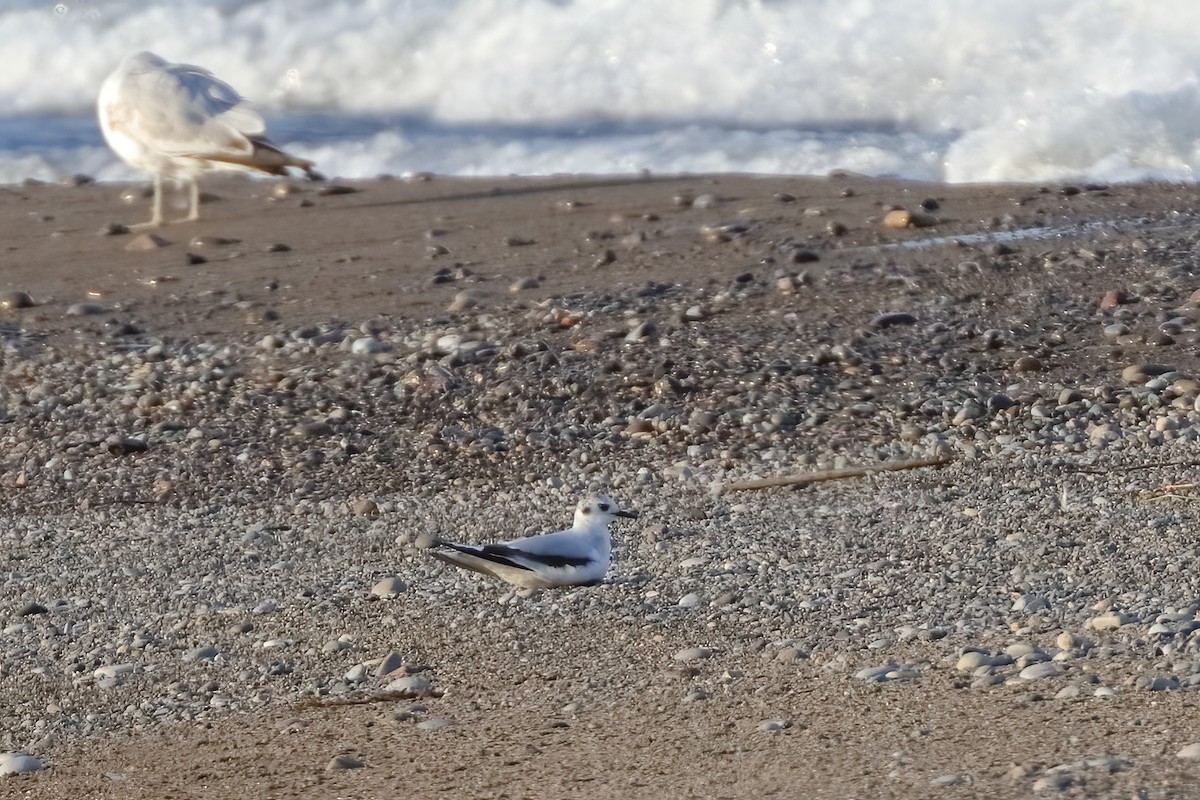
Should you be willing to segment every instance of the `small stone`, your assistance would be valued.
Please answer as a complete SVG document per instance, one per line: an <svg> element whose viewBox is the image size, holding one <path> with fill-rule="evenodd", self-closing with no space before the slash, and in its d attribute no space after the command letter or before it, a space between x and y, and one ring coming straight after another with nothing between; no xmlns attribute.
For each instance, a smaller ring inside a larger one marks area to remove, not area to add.
<svg viewBox="0 0 1200 800"><path fill-rule="evenodd" d="M1021 670L1019 677L1024 680L1036 680L1061 675L1063 671L1062 667L1056 663L1051 661L1047 661L1030 665Z"/></svg>
<svg viewBox="0 0 1200 800"><path fill-rule="evenodd" d="M1074 776L1066 772L1057 772L1040 777L1032 784L1031 789L1034 793L1039 793L1053 791L1061 791L1071 786L1075 779Z"/></svg>
<svg viewBox="0 0 1200 800"><path fill-rule="evenodd" d="M269 253L289 252L292 248L286 244L277 242L269 245L264 250L264 252Z"/></svg>
<svg viewBox="0 0 1200 800"><path fill-rule="evenodd" d="M373 516L379 514L379 508L376 502L370 498L359 498L351 503L350 508L353 515L358 516Z"/></svg>
<svg viewBox="0 0 1200 800"><path fill-rule="evenodd" d="M48 612L48 609L44 606L36 602L30 602L21 609L17 615L20 617L30 616L44 614Z"/></svg>
<svg viewBox="0 0 1200 800"><path fill-rule="evenodd" d="M380 662L376 669L375 674L376 677L383 677L392 673L404 666L404 658L396 651L390 651Z"/></svg>
<svg viewBox="0 0 1200 800"><path fill-rule="evenodd" d="M1159 364L1134 364L1123 369L1121 376L1124 382L1133 385L1140 385L1144 384L1154 377L1175 371L1175 367Z"/></svg>
<svg viewBox="0 0 1200 800"><path fill-rule="evenodd" d="M939 223L939 219L933 214L922 211L918 211L909 213L909 227L915 227L922 228L935 226Z"/></svg>
<svg viewBox="0 0 1200 800"><path fill-rule="evenodd" d="M105 313L106 307L96 303L77 303L69 306L66 310L66 316L93 316Z"/></svg>
<svg viewBox="0 0 1200 800"><path fill-rule="evenodd" d="M907 312L885 312L875 316L870 322L869 326L877 330L881 330L898 325L911 325L916 323L917 319L914 315Z"/></svg>
<svg viewBox="0 0 1200 800"><path fill-rule="evenodd" d="M356 355L368 355L375 354L386 351L388 347L384 342L373 336L364 336L354 340L351 346L351 352Z"/></svg>
<svg viewBox="0 0 1200 800"><path fill-rule="evenodd" d="M1110 311L1121 305L1137 302L1140 298L1127 292L1122 289L1114 289L1105 292L1102 296L1099 303L1099 310L1103 312Z"/></svg>
<svg viewBox="0 0 1200 800"><path fill-rule="evenodd" d="M516 236L509 236L504 239L505 246L510 247L523 247L535 244L535 240L531 238Z"/></svg>
<svg viewBox="0 0 1200 800"><path fill-rule="evenodd" d="M6 752L0 754L0 776L26 774L43 770L44 764L40 759L21 752Z"/></svg>
<svg viewBox="0 0 1200 800"><path fill-rule="evenodd" d="M124 249L131 252L156 250L167 246L171 243L163 238L155 234L147 233L142 233L135 237L127 243Z"/></svg>
<svg viewBox="0 0 1200 800"><path fill-rule="evenodd" d="M1026 593L1020 596L1013 604L1011 611L1018 612L1032 613L1037 611L1046 610L1051 607L1050 601L1046 598L1038 595Z"/></svg>
<svg viewBox="0 0 1200 800"><path fill-rule="evenodd" d="M216 658L220 654L220 650L217 647L209 645L210 646L200 646L188 651L183 657L183 660L188 662L203 661L210 661Z"/></svg>
<svg viewBox="0 0 1200 800"><path fill-rule="evenodd" d="M486 294L482 291L477 289L468 289L457 293L447 308L447 312L454 313L470 309L476 308L483 304L486 298Z"/></svg>
<svg viewBox="0 0 1200 800"><path fill-rule="evenodd" d="M887 664L879 666L863 668L854 673L854 678L861 680L881 683L887 681L889 674L897 669L897 664Z"/></svg>
<svg viewBox="0 0 1200 800"><path fill-rule="evenodd" d="M185 254L185 261L187 265L193 266L203 264L208 262L208 258L200 254L191 252L190 251Z"/></svg>
<svg viewBox="0 0 1200 800"><path fill-rule="evenodd" d="M910 213L903 209L893 209L885 214L882 223L885 227L897 229L901 229L909 227L910 223Z"/></svg>
<svg viewBox="0 0 1200 800"><path fill-rule="evenodd" d="M775 732L785 730L792 726L788 720L772 719L774 720L766 720L758 724L758 730L764 732Z"/></svg>
<svg viewBox="0 0 1200 800"><path fill-rule="evenodd" d="M130 234L131 230L127 225L115 222L109 222L98 231L98 236L109 236Z"/></svg>
<svg viewBox="0 0 1200 800"><path fill-rule="evenodd" d="M1200 759L1200 742L1197 742L1186 745L1176 753L1177 758L1190 759Z"/></svg>
<svg viewBox="0 0 1200 800"><path fill-rule="evenodd" d="M234 238L230 238L213 235L198 235L189 241L189 247L200 248L238 244L241 240Z"/></svg>
<svg viewBox="0 0 1200 800"><path fill-rule="evenodd" d="M675 654L674 658L676 661L683 662L703 660L710 658L714 653L711 649L703 647L694 647L681 650Z"/></svg>
<svg viewBox="0 0 1200 800"><path fill-rule="evenodd" d="M514 281L509 287L509 293L515 293L535 289L539 287L540 283L536 278L526 277Z"/></svg>
<svg viewBox="0 0 1200 800"><path fill-rule="evenodd" d="M10 310L33 307L35 304L31 296L24 291L10 290L0 292L0 309Z"/></svg>
<svg viewBox="0 0 1200 800"><path fill-rule="evenodd" d="M423 674L401 676L384 686L384 691L416 695L421 695L429 693L433 687L431 679Z"/></svg>
<svg viewBox="0 0 1200 800"><path fill-rule="evenodd" d="M643 321L637 325L625 336L624 341L627 343L638 343L654 337L657 331L657 325L652 321Z"/></svg>
<svg viewBox="0 0 1200 800"><path fill-rule="evenodd" d="M103 665L94 670L93 674L97 679L112 678L118 678L133 672L135 668L133 664L127 663L121 664Z"/></svg>
<svg viewBox="0 0 1200 800"><path fill-rule="evenodd" d="M988 653L977 651L969 651L962 654L956 663L956 669L963 672L973 672L980 667L985 666L991 666L993 663L993 657Z"/></svg>
<svg viewBox="0 0 1200 800"><path fill-rule="evenodd" d="M135 453L147 452L148 448L148 444L144 439L136 438L125 438L108 443L108 449L111 455L118 456L123 456Z"/></svg>
<svg viewBox="0 0 1200 800"><path fill-rule="evenodd" d="M332 758L325 767L326 771L335 771L340 770L355 769L364 767L364 762L358 757L348 754L340 754Z"/></svg>
<svg viewBox="0 0 1200 800"><path fill-rule="evenodd" d="M701 601L700 597L697 593L689 593L680 598L676 605L682 608L693 608L699 605Z"/></svg>
<svg viewBox="0 0 1200 800"><path fill-rule="evenodd" d="M1089 642L1083 637L1076 634L1064 631L1059 634L1056 638L1056 646L1062 650L1085 649L1089 646Z"/></svg>
<svg viewBox="0 0 1200 800"><path fill-rule="evenodd" d="M1012 369L1016 372L1038 372L1043 370L1044 366L1041 360L1035 356L1027 355L1018 358L1013 364Z"/></svg>
<svg viewBox="0 0 1200 800"><path fill-rule="evenodd" d="M316 194L319 196L335 196L356 193L362 191L354 187L338 184L329 184L317 190Z"/></svg>
<svg viewBox="0 0 1200 800"><path fill-rule="evenodd" d="M407 584L403 580L396 576L390 576L377 581L371 588L371 594L380 597L393 597L401 594L405 592L407 588Z"/></svg>
<svg viewBox="0 0 1200 800"><path fill-rule="evenodd" d="M1136 618L1115 612L1111 612L1093 617L1086 622L1085 626L1097 631L1105 631L1116 630L1125 625L1135 622Z"/></svg>

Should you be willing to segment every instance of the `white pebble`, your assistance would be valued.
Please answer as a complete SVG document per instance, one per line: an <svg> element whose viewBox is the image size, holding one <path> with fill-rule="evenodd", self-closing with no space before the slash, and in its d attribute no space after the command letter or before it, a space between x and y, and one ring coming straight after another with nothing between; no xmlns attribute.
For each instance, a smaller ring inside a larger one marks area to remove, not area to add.
<svg viewBox="0 0 1200 800"><path fill-rule="evenodd" d="M1026 667L1019 672L1019 677L1024 680L1034 680L1057 676L1063 673L1063 667L1051 661L1049 662L1039 662Z"/></svg>
<svg viewBox="0 0 1200 800"><path fill-rule="evenodd" d="M21 752L0 753L0 776L32 773L41 770L44 765L40 759Z"/></svg>
<svg viewBox="0 0 1200 800"><path fill-rule="evenodd" d="M674 659L681 662L703 660L710 658L714 654L711 649L703 647L693 647L681 650L675 654Z"/></svg>

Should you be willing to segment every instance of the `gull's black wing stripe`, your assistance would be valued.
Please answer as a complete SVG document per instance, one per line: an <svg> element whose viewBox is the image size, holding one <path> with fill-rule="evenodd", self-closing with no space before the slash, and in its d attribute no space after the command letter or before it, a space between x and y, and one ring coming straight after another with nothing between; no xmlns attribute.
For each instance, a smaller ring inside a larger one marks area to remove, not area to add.
<svg viewBox="0 0 1200 800"><path fill-rule="evenodd" d="M591 559L583 556L575 556L531 553L507 545L486 545L481 550L481 554L490 559L499 561L503 563L512 563L507 560L518 557L550 567L585 566L591 563ZM514 566L522 566L518 564L510 564Z"/></svg>
<svg viewBox="0 0 1200 800"><path fill-rule="evenodd" d="M482 547L466 546L448 542L442 542L441 544L462 553L474 556L496 563L518 569L533 571L531 567L512 560L511 555L516 555L517 551L504 552L510 550L501 546L488 546Z"/></svg>

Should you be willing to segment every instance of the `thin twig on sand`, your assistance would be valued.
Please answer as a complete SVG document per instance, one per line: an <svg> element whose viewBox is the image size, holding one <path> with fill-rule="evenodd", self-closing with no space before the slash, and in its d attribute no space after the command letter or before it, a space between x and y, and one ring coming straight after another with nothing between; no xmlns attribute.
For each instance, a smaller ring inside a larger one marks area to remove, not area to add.
<svg viewBox="0 0 1200 800"><path fill-rule="evenodd" d="M888 462L876 465L823 470L797 475L763 478L729 483L722 486L722 492L754 490L785 486L798 487L819 482L861 477L875 473L944 466L954 460L951 456L938 457L899 462Z"/></svg>

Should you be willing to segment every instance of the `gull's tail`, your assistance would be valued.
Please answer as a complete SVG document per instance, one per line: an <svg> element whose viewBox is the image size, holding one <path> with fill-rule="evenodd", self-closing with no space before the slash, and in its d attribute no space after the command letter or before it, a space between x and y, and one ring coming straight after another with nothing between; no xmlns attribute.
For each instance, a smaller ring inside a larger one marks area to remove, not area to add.
<svg viewBox="0 0 1200 800"><path fill-rule="evenodd" d="M221 161L250 169L258 170L271 175L286 176L288 166L303 170L309 180L321 181L325 178L314 169L315 165L312 161L294 156L281 149L264 137L251 136L246 139L252 147L248 153L225 152L218 156L207 155L208 160Z"/></svg>
<svg viewBox="0 0 1200 800"><path fill-rule="evenodd" d="M519 569L530 569L527 566L515 563L510 559L497 557L486 552L485 548L468 545L463 545L434 538L426 548L431 556L446 563L479 573L496 576L495 565L500 564Z"/></svg>

